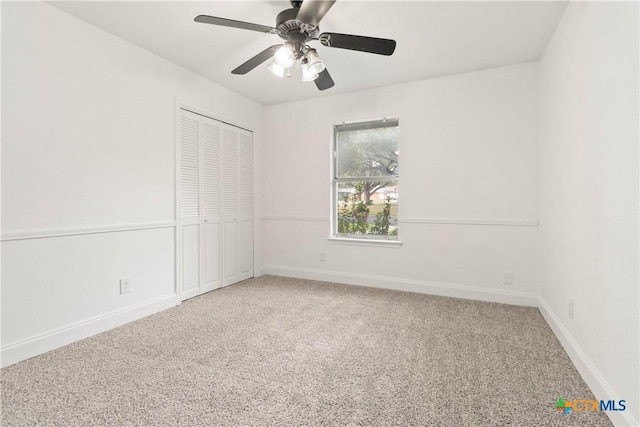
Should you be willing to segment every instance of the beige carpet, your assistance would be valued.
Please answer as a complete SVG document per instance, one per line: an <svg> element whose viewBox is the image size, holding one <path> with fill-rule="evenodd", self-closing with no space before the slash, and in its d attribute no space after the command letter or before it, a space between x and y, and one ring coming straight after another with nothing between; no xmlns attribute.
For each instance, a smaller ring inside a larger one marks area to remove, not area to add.
<svg viewBox="0 0 640 427"><path fill-rule="evenodd" d="M2 426L240 426L259 425L282 426L388 426L395 425L434 426L580 426L611 425L605 413L559 413L553 407L560 396L568 400L594 398L537 309L400 292L266 276L238 284L192 299L177 307L1 370Z"/></svg>

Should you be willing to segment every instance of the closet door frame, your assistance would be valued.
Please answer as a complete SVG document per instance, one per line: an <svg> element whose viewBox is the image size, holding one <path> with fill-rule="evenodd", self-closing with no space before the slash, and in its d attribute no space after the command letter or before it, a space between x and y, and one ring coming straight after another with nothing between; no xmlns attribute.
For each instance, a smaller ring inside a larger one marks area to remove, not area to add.
<svg viewBox="0 0 640 427"><path fill-rule="evenodd" d="M182 285L183 269L181 245L183 223L180 213L181 187L181 140L180 142L181 110L183 110L213 120L220 123L224 126L232 126L243 130L251 134L252 156L254 160L255 154L253 140L253 131L248 127L232 123L232 121L224 119L224 115L213 114L207 111L191 105L180 102L176 98L175 107L175 125L174 129L175 133L174 137L175 143L175 167L174 174L175 182L174 213L176 228L175 226L174 252L175 256L174 273L174 288L178 298L182 301ZM214 289L223 286L224 266L223 254L224 248L223 236L222 201L221 203L220 236L219 261L220 277L219 286ZM254 203L252 240L253 244L252 250L253 256L253 276L255 276L256 269L255 262L256 237L255 180L255 162L252 166L254 179L253 184ZM202 255L200 259L201 265L198 271L202 272ZM220 156L222 159L222 146L220 146ZM221 188L222 186L222 176L220 176ZM201 211L200 214L203 215L202 206L200 206ZM204 243L200 242L201 249ZM202 233L200 230L200 237Z"/></svg>

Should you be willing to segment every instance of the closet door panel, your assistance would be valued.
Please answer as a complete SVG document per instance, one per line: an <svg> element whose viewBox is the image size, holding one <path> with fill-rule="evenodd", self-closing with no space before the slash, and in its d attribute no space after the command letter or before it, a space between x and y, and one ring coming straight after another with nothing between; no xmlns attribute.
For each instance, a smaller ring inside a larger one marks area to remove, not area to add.
<svg viewBox="0 0 640 427"><path fill-rule="evenodd" d="M220 136L221 130L219 122L206 118L202 118L202 182L203 226L203 255L202 259L203 267L203 292L219 287L221 282L220 261L220 249L221 245L220 236L220 201L221 191L220 168Z"/></svg>
<svg viewBox="0 0 640 427"><path fill-rule="evenodd" d="M204 215L212 220L219 220L220 210L220 170L221 166L220 161L220 126L217 122L204 118L202 127L203 139L202 170L203 168L203 195L202 193Z"/></svg>
<svg viewBox="0 0 640 427"><path fill-rule="evenodd" d="M200 170L200 150L201 126L198 116L181 110L179 127L180 151L179 167L180 181L179 214L180 218L180 274L179 279L182 299L193 297L199 293L201 273L200 244L201 246L200 231L201 214L200 195L201 175Z"/></svg>
<svg viewBox="0 0 640 427"><path fill-rule="evenodd" d="M199 225L188 225L182 227L182 298L185 299L197 295L199 291L200 279L200 267L199 263L200 229Z"/></svg>
<svg viewBox="0 0 640 427"><path fill-rule="evenodd" d="M186 112L182 112L180 119L180 214L181 218L198 218L200 214L200 124L197 116L190 114Z"/></svg>
<svg viewBox="0 0 640 427"><path fill-rule="evenodd" d="M243 280L253 276L253 235L254 221L253 223L254 207L253 150L251 133L243 130L238 130L238 147L237 151L238 157L237 161L238 169L237 177L238 183L238 267L238 276L237 280Z"/></svg>
<svg viewBox="0 0 640 427"><path fill-rule="evenodd" d="M253 221L241 221L238 226L238 263L237 267L238 271L238 280L244 280L253 276Z"/></svg>
<svg viewBox="0 0 640 427"><path fill-rule="evenodd" d="M237 251L237 243L238 239L237 232L237 223L231 222L224 225L224 252L223 256L224 260L224 272L223 285L228 285L237 282L237 272L238 268Z"/></svg>
<svg viewBox="0 0 640 427"><path fill-rule="evenodd" d="M237 244L238 234L237 230L238 216L237 204L238 202L237 179L238 168L237 165L237 150L238 138L237 131L233 128L225 125L222 129L222 204L223 226L223 286L237 282Z"/></svg>
<svg viewBox="0 0 640 427"><path fill-rule="evenodd" d="M237 181L238 203L237 208L240 219L244 221L253 221L254 200L253 183L253 170L252 143L251 134L246 131L239 131L238 136L237 163Z"/></svg>
<svg viewBox="0 0 640 427"><path fill-rule="evenodd" d="M204 244L205 248L204 253L204 277L205 285L214 287L220 280L220 249L220 239L219 224L204 224Z"/></svg>

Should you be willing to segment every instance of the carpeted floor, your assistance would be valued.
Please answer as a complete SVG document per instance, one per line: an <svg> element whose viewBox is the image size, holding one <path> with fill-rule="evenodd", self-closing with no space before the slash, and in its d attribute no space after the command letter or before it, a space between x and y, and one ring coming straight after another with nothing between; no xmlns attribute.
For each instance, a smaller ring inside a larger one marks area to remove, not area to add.
<svg viewBox="0 0 640 427"><path fill-rule="evenodd" d="M392 291L266 276L237 284L184 302L179 306L1 370L2 426L317 426L408 426L582 426L611 425L605 413L560 413L554 408L559 396L569 400L594 398L537 309Z"/></svg>

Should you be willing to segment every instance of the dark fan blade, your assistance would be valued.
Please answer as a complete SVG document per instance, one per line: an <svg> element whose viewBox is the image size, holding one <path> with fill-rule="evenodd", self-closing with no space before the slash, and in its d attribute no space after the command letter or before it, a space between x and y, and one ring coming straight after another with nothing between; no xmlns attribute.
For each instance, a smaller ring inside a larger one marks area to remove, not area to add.
<svg viewBox="0 0 640 427"><path fill-rule="evenodd" d="M318 89L322 91L330 88L334 86L334 82L326 68L318 75L318 76L314 81Z"/></svg>
<svg viewBox="0 0 640 427"><path fill-rule="evenodd" d="M256 24L240 21L216 17L205 15L200 15L193 19L197 22L242 29L256 31L265 33L274 32L275 30L274 28L267 26Z"/></svg>
<svg viewBox="0 0 640 427"><path fill-rule="evenodd" d="M346 49L384 55L392 55L396 47L396 43L394 40L370 37L354 35L334 33L322 33L319 37L320 42L325 46L330 47Z"/></svg>
<svg viewBox="0 0 640 427"><path fill-rule="evenodd" d="M242 75L247 73L270 58L272 58L275 52L281 45L275 45L266 49L253 57L232 71L232 74L238 74Z"/></svg>
<svg viewBox="0 0 640 427"><path fill-rule="evenodd" d="M334 0L304 0L297 14L296 19L310 25L316 27L336 1Z"/></svg>

